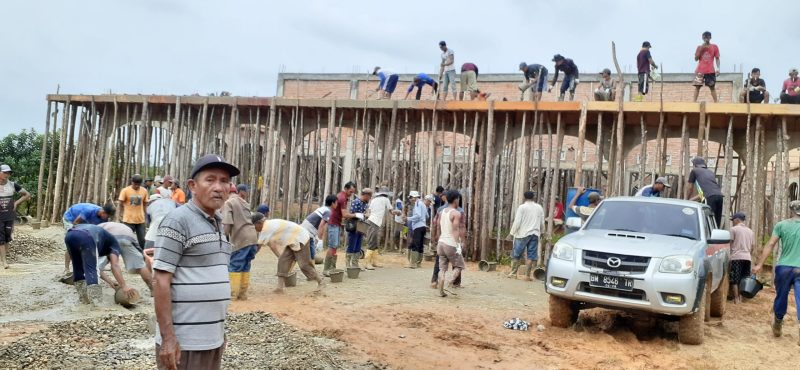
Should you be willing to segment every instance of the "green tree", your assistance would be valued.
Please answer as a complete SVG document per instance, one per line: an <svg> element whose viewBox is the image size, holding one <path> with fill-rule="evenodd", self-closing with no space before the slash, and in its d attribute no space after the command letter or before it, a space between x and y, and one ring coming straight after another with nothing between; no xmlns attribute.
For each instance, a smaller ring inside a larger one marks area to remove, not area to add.
<svg viewBox="0 0 800 370"><path fill-rule="evenodd" d="M39 181L43 181L43 188L45 188L49 170L46 166L43 179L39 179L39 170L41 158L41 149L44 136L32 129L24 129L19 133L10 134L0 140L0 163L9 165L14 170L11 180L19 184L32 194L32 199L19 207L18 212L25 214L35 214L36 210L37 189ZM48 150L45 164L54 159L49 157L51 144L58 145L59 132L48 136Z"/></svg>

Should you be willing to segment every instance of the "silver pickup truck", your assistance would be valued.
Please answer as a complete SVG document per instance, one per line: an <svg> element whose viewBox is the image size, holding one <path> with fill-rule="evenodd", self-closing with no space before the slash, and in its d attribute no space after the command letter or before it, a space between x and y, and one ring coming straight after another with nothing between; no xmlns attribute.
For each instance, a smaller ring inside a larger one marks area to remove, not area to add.
<svg viewBox="0 0 800 370"><path fill-rule="evenodd" d="M545 287L549 295L549 312L552 325L559 327L569 327L577 320L579 309L599 307L631 311L679 321L678 338L682 344L699 344L703 342L703 322L711 316L720 317L724 315L727 296L730 232L716 228L713 216L709 207L699 203L681 200L638 197L621 197L604 200L584 223L579 219L567 219L567 225L580 226L579 230L563 237L554 246L547 266Z"/></svg>

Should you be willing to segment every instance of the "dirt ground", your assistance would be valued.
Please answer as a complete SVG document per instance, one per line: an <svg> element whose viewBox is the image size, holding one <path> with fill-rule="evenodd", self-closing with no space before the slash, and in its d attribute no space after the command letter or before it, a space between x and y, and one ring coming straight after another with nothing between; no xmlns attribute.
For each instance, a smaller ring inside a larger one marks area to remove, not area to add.
<svg viewBox="0 0 800 370"><path fill-rule="evenodd" d="M359 364L371 364L378 368L402 369L467 368L484 369L721 369L795 369L799 331L793 302L785 319L783 338L773 338L769 326L770 310L774 292L769 287L753 299L738 305L729 304L724 320L714 319L706 324L704 345L695 346L678 344L674 324L659 322L649 328L632 324L632 318L618 312L599 309L582 312L577 325L569 329L551 328L547 313L547 296L541 282L527 282L505 278L503 272L481 272L471 263L464 275L464 287L441 299L429 285L432 269L432 262L424 262L422 269L403 269L404 258L396 254L381 255L384 268L362 272L358 279L346 279L341 283L328 283L322 294L314 293L315 284L299 277L297 286L280 295L274 293L276 258L265 249L253 262L250 300L231 302L231 313L266 311L288 324L317 337L324 337L347 343L339 350L342 357ZM80 308L73 289L55 281L64 266L60 256L56 254L46 261L15 265L0 274L0 349L41 330L51 322L143 312L152 313L152 299L146 296L140 305L131 310L111 305L97 309ZM530 323L530 331L515 331L503 328L503 322L517 317ZM145 288L138 276L125 275L138 288ZM341 255L338 267L344 263Z"/></svg>

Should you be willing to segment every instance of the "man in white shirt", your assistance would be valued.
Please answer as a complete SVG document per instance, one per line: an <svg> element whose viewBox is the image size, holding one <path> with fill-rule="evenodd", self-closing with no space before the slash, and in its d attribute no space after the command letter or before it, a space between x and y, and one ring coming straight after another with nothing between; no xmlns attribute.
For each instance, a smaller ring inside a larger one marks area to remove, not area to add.
<svg viewBox="0 0 800 370"><path fill-rule="evenodd" d="M523 252L527 252L526 257L526 271L525 280L530 281L532 280L530 276L533 268L533 262L537 260L537 251L540 233L544 219L544 212L542 206L538 204L534 201L535 192L529 191L525 191L524 196L525 202L517 208L514 220L509 235L514 238L514 243L512 253L512 269L508 276L510 278L516 278L521 259Z"/></svg>
<svg viewBox="0 0 800 370"><path fill-rule="evenodd" d="M439 46L442 52L441 59L442 59L439 77L443 79L443 87L441 91L444 93L443 100L447 100L448 90L448 86L452 91L454 99L457 97L456 86L456 76L454 58L454 51L448 48L445 41L440 41Z"/></svg>
<svg viewBox="0 0 800 370"><path fill-rule="evenodd" d="M370 201L368 210L369 216L366 221L369 227L367 234L367 249L365 253L366 267L367 270L373 270L377 267L382 267L377 264L377 259L379 254L378 250L378 246L380 239L381 230L386 216L386 211L390 211L393 215L400 215L402 211L395 210L390 199L392 193L386 188L381 188L373 199Z"/></svg>

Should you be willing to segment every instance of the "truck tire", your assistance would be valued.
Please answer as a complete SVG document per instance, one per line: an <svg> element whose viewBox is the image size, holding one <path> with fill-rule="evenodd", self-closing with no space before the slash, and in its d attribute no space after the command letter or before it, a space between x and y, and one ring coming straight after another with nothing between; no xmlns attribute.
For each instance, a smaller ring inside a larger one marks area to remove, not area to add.
<svg viewBox="0 0 800 370"><path fill-rule="evenodd" d="M549 315L552 327L568 328L577 321L578 312L573 305L573 303L569 300L552 295L549 295Z"/></svg>
<svg viewBox="0 0 800 370"><path fill-rule="evenodd" d="M678 330L678 341L683 344L698 345L703 343L704 339L704 331L706 318L708 309L709 295L709 284L707 284L702 295L701 293L701 301L698 305L698 310L692 314L686 315L680 318Z"/></svg>
<svg viewBox="0 0 800 370"><path fill-rule="evenodd" d="M711 294L710 313L711 317L718 317L720 318L724 316L726 310L726 306L727 296L729 288L729 274L724 272L724 276L722 280L718 289Z"/></svg>

